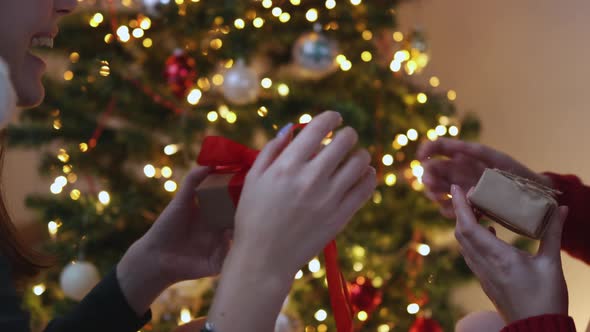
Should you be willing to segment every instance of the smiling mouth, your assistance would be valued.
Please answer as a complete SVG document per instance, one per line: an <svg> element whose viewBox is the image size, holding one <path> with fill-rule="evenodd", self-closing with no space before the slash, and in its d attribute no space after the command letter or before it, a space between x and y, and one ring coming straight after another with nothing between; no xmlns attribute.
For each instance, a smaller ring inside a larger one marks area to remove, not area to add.
<svg viewBox="0 0 590 332"><path fill-rule="evenodd" d="M53 37L45 36L36 36L38 37L34 37L31 39L30 48L33 49L52 49L54 45L54 39Z"/></svg>

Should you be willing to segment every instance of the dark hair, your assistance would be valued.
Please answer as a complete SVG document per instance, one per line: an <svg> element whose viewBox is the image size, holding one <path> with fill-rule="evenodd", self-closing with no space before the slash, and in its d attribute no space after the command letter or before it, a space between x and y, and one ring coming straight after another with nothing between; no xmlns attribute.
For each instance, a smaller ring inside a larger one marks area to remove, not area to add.
<svg viewBox="0 0 590 332"><path fill-rule="evenodd" d="M5 204L1 179L0 181L0 254L6 257L10 263L14 281L19 281L37 275L41 269L47 268L54 264L54 259L39 252L33 249L32 246L27 244L12 222ZM0 135L0 176L3 168L5 146L4 131Z"/></svg>

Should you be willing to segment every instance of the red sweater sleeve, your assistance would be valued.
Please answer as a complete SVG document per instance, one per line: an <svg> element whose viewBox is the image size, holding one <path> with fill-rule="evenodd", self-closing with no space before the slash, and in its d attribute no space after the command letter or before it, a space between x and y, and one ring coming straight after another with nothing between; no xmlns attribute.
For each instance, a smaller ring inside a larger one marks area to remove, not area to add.
<svg viewBox="0 0 590 332"><path fill-rule="evenodd" d="M513 323L503 328L500 332L576 332L575 325L571 317L563 315L555 315L545 315L527 318Z"/></svg>
<svg viewBox="0 0 590 332"><path fill-rule="evenodd" d="M583 261L590 265L590 187L584 185L577 176L569 175L559 175L551 173L544 173L550 177L554 184L554 188L562 192L558 199L559 205L564 205L569 207L569 214L564 226L562 241L562 248L572 256Z"/></svg>

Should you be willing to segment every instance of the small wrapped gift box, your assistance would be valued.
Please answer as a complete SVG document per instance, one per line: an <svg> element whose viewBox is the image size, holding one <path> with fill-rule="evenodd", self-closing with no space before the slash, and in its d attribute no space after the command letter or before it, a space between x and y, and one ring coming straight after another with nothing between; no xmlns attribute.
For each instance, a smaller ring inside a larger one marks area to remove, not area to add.
<svg viewBox="0 0 590 332"><path fill-rule="evenodd" d="M472 205L489 218L499 223L505 227L519 234L535 239L541 238L554 211L559 207L555 197L559 194L559 192L535 182L500 170L486 169L474 190L470 193L468 198Z"/></svg>
<svg viewBox="0 0 590 332"><path fill-rule="evenodd" d="M199 220L205 222L213 227L221 229L230 229L234 227L234 221L236 210L236 205L230 195L230 182L233 174L211 174L202 182L196 190L196 195L199 208Z"/></svg>

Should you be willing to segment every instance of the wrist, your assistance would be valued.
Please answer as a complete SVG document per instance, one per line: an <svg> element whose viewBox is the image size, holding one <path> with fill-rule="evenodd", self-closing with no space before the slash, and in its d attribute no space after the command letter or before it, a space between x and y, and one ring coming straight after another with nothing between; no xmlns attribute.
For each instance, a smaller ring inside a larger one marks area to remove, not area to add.
<svg viewBox="0 0 590 332"><path fill-rule="evenodd" d="M154 300L167 288L174 282L165 278L168 274L162 272L158 264L158 260L154 258L154 252L150 248L148 243L142 238L132 245L125 254L117 266L117 278L123 293L130 307L140 316L146 313Z"/></svg>

